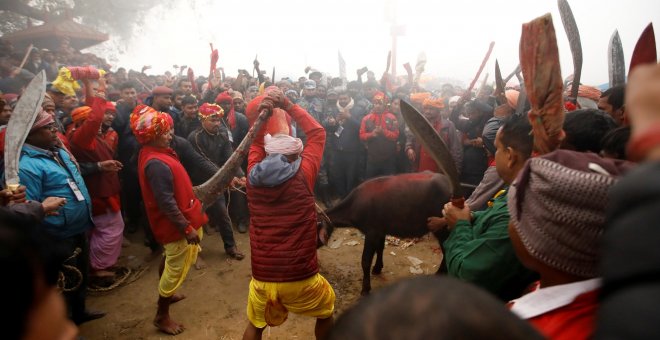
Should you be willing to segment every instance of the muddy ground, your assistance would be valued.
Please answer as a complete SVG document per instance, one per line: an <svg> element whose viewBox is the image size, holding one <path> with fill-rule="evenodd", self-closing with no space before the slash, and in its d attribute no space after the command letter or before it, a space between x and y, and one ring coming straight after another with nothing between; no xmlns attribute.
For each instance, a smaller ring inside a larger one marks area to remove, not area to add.
<svg viewBox="0 0 660 340"><path fill-rule="evenodd" d="M208 265L206 269L191 270L180 292L186 295L186 299L172 306L171 311L173 318L186 326L186 331L176 339L240 339L247 323L245 308L251 274L248 235L234 232L239 248L248 256L242 261L231 260L225 255L218 232L204 236L202 256ZM157 331L152 322L156 310L158 258L150 258L149 249L142 245L142 235L134 234L128 236L132 244L122 250L120 265L145 269L136 281L107 292L90 293L87 307L108 312L107 317L81 325L80 334L87 339L158 339L171 337ZM364 241L361 234L355 229L338 229L332 236L329 246L318 250L320 270L332 285L336 293L335 318L360 299L362 273L360 261ZM403 278L417 275L434 274L441 257L436 239L428 235L416 243L401 241L399 245L388 243L385 248L383 274L372 276L372 291ZM288 320L280 327L265 329L264 339L313 339L314 319L290 314ZM418 259L422 264L414 266Z"/></svg>

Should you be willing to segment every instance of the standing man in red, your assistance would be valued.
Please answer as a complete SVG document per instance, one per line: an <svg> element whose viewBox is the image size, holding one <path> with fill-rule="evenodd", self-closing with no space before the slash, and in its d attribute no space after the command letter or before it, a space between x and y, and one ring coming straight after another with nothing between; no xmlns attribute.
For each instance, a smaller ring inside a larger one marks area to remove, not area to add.
<svg viewBox="0 0 660 340"><path fill-rule="evenodd" d="M139 180L146 211L156 241L163 246L165 256L158 271L160 275L158 309L153 323L158 329L168 334L176 335L184 331L184 326L172 320L169 314L169 305L184 298L182 295L175 295L175 291L181 286L191 266L195 263L198 253L201 249L199 245L203 233L201 228L208 220L203 211L201 202L194 195L190 178L170 144L173 137L173 122L169 114L157 111L145 105L138 105L130 116L130 126L138 141L142 146L138 157Z"/></svg>
<svg viewBox="0 0 660 340"><path fill-rule="evenodd" d="M99 89L95 95L89 81L85 80L86 100L87 106L82 106L72 110L71 117L73 122L67 135L70 143L71 151L80 163L88 163L92 165L90 169L83 176L92 200L92 215L94 226L90 233L90 265L92 270L91 275L97 277L111 277L115 275L109 269L116 264L121 251L123 237L124 223L121 213L120 194L120 185L118 171L122 169L122 164L114 159L117 145L117 133L110 127L115 109L113 104L105 99L105 79L101 78Z"/></svg>
<svg viewBox="0 0 660 340"><path fill-rule="evenodd" d="M315 332L317 339L323 337L333 324L332 314L334 309L335 294L331 286L319 272L317 257L317 217L313 189L320 166L325 142L325 130L312 116L299 106L292 104L279 89L268 91L266 97L257 97L247 106L248 117L254 117L265 108L272 111L275 106L286 111L307 136L307 143L303 146L301 139L290 137L285 115L274 114L268 126L278 125L279 130L265 135L264 128L258 133L249 151L247 194L250 213L250 234L252 277L249 288L247 311L249 322L242 339L261 339L265 326L279 326L286 320L289 311L317 318Z"/></svg>
<svg viewBox="0 0 660 340"><path fill-rule="evenodd" d="M367 115L362 119L359 133L360 140L365 143L367 150L367 155L366 178L369 179L374 177L392 175L396 172L396 147L399 134L398 122L395 115L387 111L387 97L381 92L377 92L372 98L373 108L371 113Z"/></svg>

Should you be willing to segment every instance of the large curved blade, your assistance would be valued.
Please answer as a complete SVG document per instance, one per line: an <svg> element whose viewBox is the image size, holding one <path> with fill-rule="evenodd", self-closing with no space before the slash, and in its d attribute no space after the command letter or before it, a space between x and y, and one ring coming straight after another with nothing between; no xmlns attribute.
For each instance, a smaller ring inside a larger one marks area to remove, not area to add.
<svg viewBox="0 0 660 340"><path fill-rule="evenodd" d="M567 34L573 59L574 71L574 75L571 90L571 100L576 103L581 76L581 72L583 61L581 41L577 25L571 9L567 0L558 0L560 14L563 25Z"/></svg>
<svg viewBox="0 0 660 340"><path fill-rule="evenodd" d="M267 110L263 110L259 115L240 144L221 168L209 179L203 184L193 187L193 191L197 198L202 202L205 207L208 207L216 201L219 195L223 194L224 190L230 183L249 151L249 149L257 133L270 116L270 114Z"/></svg>
<svg viewBox="0 0 660 340"><path fill-rule="evenodd" d="M496 58L495 67L495 82L496 88L494 94L494 96L497 100L499 105L506 103L505 92L505 84L502 78L501 72L498 61Z"/></svg>
<svg viewBox="0 0 660 340"><path fill-rule="evenodd" d="M5 170L5 182L8 188L15 189L19 183L19 179L18 175L20 154L24 142L37 116L40 111L46 89L46 78L45 71L42 71L35 76L23 93L10 117L6 130L4 154Z"/></svg>
<svg viewBox="0 0 660 340"><path fill-rule="evenodd" d="M655 38L653 25L651 22L644 30L641 35L636 44L631 60L630 67L628 73L630 75L633 69L640 64L657 63L657 54Z"/></svg>
<svg viewBox="0 0 660 340"><path fill-rule="evenodd" d="M401 100L401 113L406 123L425 149L432 157L440 169L442 169L449 179L452 187L453 198L462 198L462 190L460 184L458 172L448 147L426 118L413 107L410 103L405 100Z"/></svg>
<svg viewBox="0 0 660 340"><path fill-rule="evenodd" d="M615 30L610 39L608 49L608 65L609 83L610 87L621 85L625 84L625 62L621 40L618 31L619 30Z"/></svg>

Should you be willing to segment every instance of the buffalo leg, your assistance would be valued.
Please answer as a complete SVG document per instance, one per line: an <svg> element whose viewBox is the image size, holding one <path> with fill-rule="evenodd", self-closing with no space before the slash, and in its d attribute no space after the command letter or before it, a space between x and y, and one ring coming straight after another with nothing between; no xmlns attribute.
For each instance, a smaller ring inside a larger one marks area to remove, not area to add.
<svg viewBox="0 0 660 340"><path fill-rule="evenodd" d="M384 235L382 236L377 238L376 253L376 261L372 271L372 274L378 275L382 272L383 264L383 254L385 242L385 237Z"/></svg>
<svg viewBox="0 0 660 340"><path fill-rule="evenodd" d="M362 255L362 259L361 264L363 272L363 281L361 295L367 295L371 289L370 280L370 269L374 254L376 252L377 244L376 239L373 235L365 234L365 242Z"/></svg>

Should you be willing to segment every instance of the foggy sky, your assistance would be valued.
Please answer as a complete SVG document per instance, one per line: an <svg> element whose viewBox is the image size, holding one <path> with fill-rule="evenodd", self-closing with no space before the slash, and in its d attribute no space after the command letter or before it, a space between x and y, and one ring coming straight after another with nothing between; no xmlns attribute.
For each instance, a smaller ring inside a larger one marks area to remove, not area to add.
<svg viewBox="0 0 660 340"><path fill-rule="evenodd" d="M548 12L552 14L558 41L563 78L572 73L573 69L569 45L559 14L556 0L510 0L504 1L482 0L443 1L399 0L398 4L383 0L344 0L322 1L315 0L241 1L182 0L169 9L161 6L152 9L142 29L136 33L137 37L125 45L126 53L120 55L117 65L139 70L144 65L153 65L152 74L172 70L172 64L187 65L194 69L196 75L209 75L209 41L220 51L220 65L233 77L239 67L252 71L252 61L257 54L262 67L270 75L273 66L277 67L276 78L302 76L307 65L337 77L338 73L337 50L341 52L346 61L349 80L355 79L355 70L366 65L379 77L385 69L387 52L391 49L390 29L392 16L386 13L395 13L397 23L405 26L405 35L398 37L397 74L405 74L402 64L409 61L414 66L419 52L425 52L428 60L426 74L457 79L467 83L473 78L491 40L496 42L492 56L484 72L490 72L490 81L494 76L494 60L498 58L504 77L519 63L518 46L522 24ZM650 22L660 29L660 0L572 0L570 3L580 31L583 53L582 83L595 85L607 82L607 46L613 31L618 29L623 45L627 68L636 42L644 27Z"/></svg>

